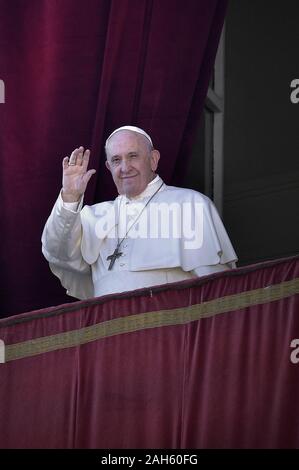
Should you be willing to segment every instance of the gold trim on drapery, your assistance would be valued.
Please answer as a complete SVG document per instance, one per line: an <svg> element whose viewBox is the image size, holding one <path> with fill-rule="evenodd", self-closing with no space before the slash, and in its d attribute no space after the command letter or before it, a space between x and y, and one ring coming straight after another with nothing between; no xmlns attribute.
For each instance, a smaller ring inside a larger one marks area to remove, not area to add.
<svg viewBox="0 0 299 470"><path fill-rule="evenodd" d="M48 352L82 345L93 341L112 336L152 328L184 324L201 319L227 312L231 312L260 304L276 301L293 295L299 293L299 277L292 280L261 288L219 298L191 306L151 312L142 313L114 319L78 329L8 345L5 348L5 361L7 362Z"/></svg>

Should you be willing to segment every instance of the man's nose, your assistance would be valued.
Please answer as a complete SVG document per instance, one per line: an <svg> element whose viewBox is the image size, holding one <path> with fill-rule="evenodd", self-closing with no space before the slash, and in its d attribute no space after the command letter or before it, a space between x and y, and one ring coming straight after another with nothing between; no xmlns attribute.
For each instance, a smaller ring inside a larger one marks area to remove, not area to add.
<svg viewBox="0 0 299 470"><path fill-rule="evenodd" d="M124 159L121 162L121 172L123 173L127 173L129 171L130 167L130 162Z"/></svg>

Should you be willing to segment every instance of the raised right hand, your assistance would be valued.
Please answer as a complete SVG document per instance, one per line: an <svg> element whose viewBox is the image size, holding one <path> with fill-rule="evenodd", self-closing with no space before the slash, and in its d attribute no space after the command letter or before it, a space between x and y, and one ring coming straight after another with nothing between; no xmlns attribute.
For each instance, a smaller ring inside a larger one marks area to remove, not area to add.
<svg viewBox="0 0 299 470"><path fill-rule="evenodd" d="M81 146L73 151L70 157L65 157L63 160L63 170L62 193L62 198L64 202L77 202L85 191L88 183L91 177L97 171L94 169L87 171L90 153L88 149L84 151L84 147Z"/></svg>

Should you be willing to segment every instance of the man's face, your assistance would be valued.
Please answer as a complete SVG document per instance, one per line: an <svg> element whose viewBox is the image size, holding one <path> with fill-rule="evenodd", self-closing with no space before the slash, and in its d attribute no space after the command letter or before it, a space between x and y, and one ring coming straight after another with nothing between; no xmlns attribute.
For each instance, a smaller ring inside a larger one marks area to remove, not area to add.
<svg viewBox="0 0 299 470"><path fill-rule="evenodd" d="M157 150L150 150L150 144L146 138L140 134L125 130L117 132L109 139L107 151L107 157L106 166L111 172L115 184L119 193L130 197L134 197L142 193L148 184L155 176L154 172L157 168L160 155Z"/></svg>

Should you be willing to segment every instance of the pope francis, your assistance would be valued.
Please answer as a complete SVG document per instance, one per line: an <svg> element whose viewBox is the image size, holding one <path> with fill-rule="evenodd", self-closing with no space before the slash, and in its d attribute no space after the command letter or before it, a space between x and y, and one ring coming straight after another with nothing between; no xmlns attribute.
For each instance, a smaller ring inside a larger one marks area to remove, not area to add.
<svg viewBox="0 0 299 470"><path fill-rule="evenodd" d="M151 137L143 130L134 126L124 126L117 129L108 137L105 147L107 159L106 165L111 174L119 195L115 200L83 207L83 196L89 181L96 170L88 170L90 151L80 147L74 150L70 157L63 158L63 178L62 189L45 226L42 237L42 250L54 274L58 277L70 296L81 299L179 281L220 271L234 268L237 257L225 229L214 205L208 197L196 191L166 185L156 173L160 156L158 150L154 149Z"/></svg>

